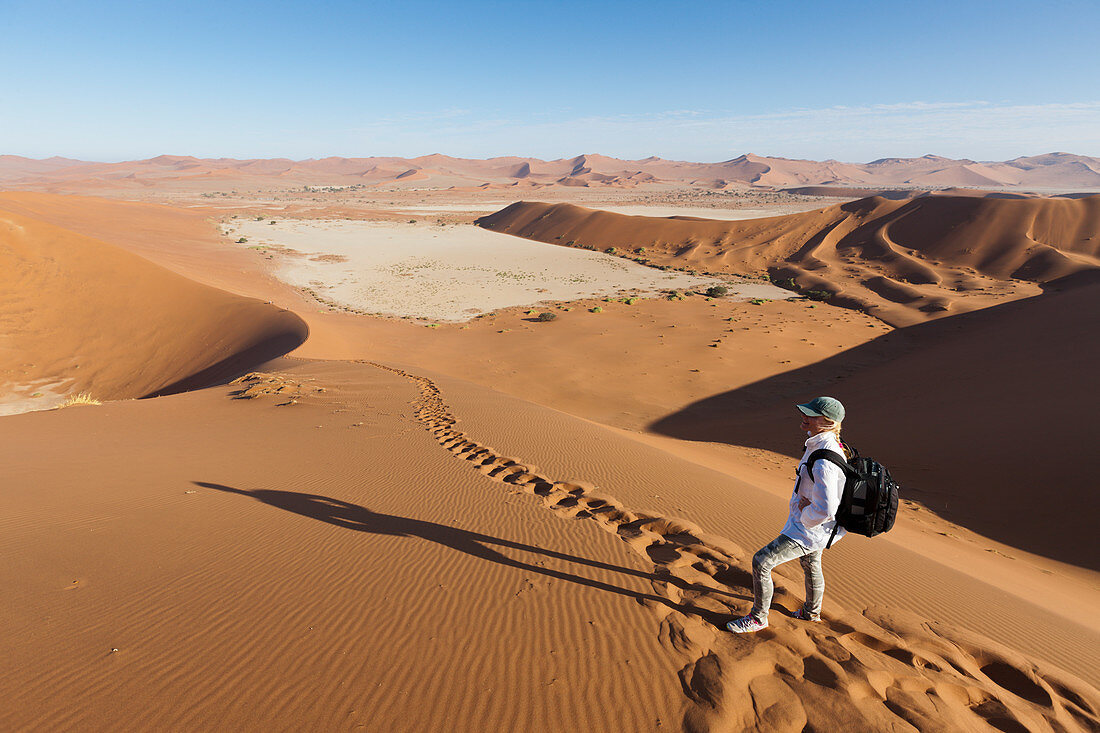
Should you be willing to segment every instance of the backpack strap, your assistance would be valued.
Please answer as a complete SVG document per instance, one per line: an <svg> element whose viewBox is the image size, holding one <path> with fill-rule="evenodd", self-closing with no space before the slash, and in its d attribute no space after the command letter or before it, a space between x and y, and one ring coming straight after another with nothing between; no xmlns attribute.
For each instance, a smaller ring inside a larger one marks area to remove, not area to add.
<svg viewBox="0 0 1100 733"><path fill-rule="evenodd" d="M828 449L817 449L810 454L805 464L808 476L813 480L812 473L812 468L814 464L820 460L825 460L838 466L844 473L846 478L851 476L856 473L855 469L847 462L842 454L836 452Z"/></svg>
<svg viewBox="0 0 1100 733"><path fill-rule="evenodd" d="M843 471L846 480L857 473L841 454L828 449L817 449L810 454L805 464L808 476L813 482L812 467L818 460L825 460L836 465ZM834 515L834 526L825 549L829 549L835 538L840 525L838 521ZM842 491L841 504L846 500L845 492Z"/></svg>

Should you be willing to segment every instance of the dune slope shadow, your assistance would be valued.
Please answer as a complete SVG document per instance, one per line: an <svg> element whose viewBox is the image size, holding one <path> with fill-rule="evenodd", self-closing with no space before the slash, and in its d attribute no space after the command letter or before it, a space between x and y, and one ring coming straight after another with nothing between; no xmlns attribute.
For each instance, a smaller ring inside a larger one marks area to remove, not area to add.
<svg viewBox="0 0 1100 733"><path fill-rule="evenodd" d="M1096 400L1092 394L1100 351L1100 283L1092 281L1081 286L901 330L818 363L698 401L651 424L648 429L678 438L762 448L794 456L801 454L794 404L824 393L841 399L848 409L844 435L858 450L887 464L903 487L905 498L916 499L948 519L1010 545L1089 569L1100 569L1100 555L1094 543L1087 542L1100 504L1095 491L1094 447Z"/></svg>
<svg viewBox="0 0 1100 733"><path fill-rule="evenodd" d="M251 369L289 353L305 342L308 336L308 326L295 315L285 312L296 320L286 319L284 323L278 323L249 335L248 340L239 345L239 349L214 364L144 396L153 397L179 393L224 383L242 375Z"/></svg>

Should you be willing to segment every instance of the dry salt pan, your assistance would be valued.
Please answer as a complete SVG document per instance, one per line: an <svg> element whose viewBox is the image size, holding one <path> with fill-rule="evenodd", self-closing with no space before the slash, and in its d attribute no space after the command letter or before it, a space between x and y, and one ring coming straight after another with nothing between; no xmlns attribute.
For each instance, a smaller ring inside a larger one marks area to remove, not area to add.
<svg viewBox="0 0 1100 733"><path fill-rule="evenodd" d="M336 220L280 220L276 221L233 221L227 234L233 239L244 237L249 247L267 247L277 255L276 276L289 284L309 290L325 301L362 312L454 322L468 320L480 314L512 306L529 306L548 301L564 301L624 294L652 294L671 289L698 289L726 283L732 297L789 298L790 292L764 284L729 284L713 278L661 271L603 253L531 241L466 225L440 225Z"/></svg>

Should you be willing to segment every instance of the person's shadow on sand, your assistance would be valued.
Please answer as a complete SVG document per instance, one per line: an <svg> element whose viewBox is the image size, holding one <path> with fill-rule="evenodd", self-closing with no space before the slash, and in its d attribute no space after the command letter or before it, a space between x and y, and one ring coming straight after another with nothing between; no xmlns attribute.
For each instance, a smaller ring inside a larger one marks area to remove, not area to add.
<svg viewBox="0 0 1100 733"><path fill-rule="evenodd" d="M655 594L632 590L607 583L511 558L492 548L501 547L624 574L651 581L670 583L687 590L693 585L666 573L651 573L619 566L427 521L374 512L362 506L325 496L267 489L246 490L209 482L193 481L196 486L251 497L271 506L290 512L348 529L379 535L421 538L488 561L638 600L658 603L686 614L698 617L719 627L728 619L730 614L721 614L686 603L679 603Z"/></svg>

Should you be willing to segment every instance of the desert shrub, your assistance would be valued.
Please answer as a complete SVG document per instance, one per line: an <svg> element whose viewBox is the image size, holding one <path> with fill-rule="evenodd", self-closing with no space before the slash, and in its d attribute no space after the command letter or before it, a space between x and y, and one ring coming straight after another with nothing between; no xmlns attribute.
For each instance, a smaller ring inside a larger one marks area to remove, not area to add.
<svg viewBox="0 0 1100 733"><path fill-rule="evenodd" d="M625 299L624 298L623 302L628 305L632 305L636 303L638 298L634 297L630 297Z"/></svg>
<svg viewBox="0 0 1100 733"><path fill-rule="evenodd" d="M242 236L237 241L237 243L245 243L248 241L247 238Z"/></svg>
<svg viewBox="0 0 1100 733"><path fill-rule="evenodd" d="M554 320L558 317L555 313L549 312L542 312L537 316L537 321L542 322L549 322Z"/></svg>
<svg viewBox="0 0 1100 733"><path fill-rule="evenodd" d="M273 219L268 222L270 226L271 225L275 225L276 224L276 220Z"/></svg>
<svg viewBox="0 0 1100 733"><path fill-rule="evenodd" d="M729 291L726 286L716 285L707 288L705 292L706 296L711 297L721 297L727 295Z"/></svg>
<svg viewBox="0 0 1100 733"><path fill-rule="evenodd" d="M263 215L259 215L255 217L256 222L257 221L261 221L264 220L265 217Z"/></svg>
<svg viewBox="0 0 1100 733"><path fill-rule="evenodd" d="M802 295L811 300L820 301L825 301L831 298L833 294L829 291L817 290L808 290L802 292Z"/></svg>
<svg viewBox="0 0 1100 733"><path fill-rule="evenodd" d="M599 313L603 312L603 308L600 306L596 306L592 308L591 307L590 312L595 313Z"/></svg>
<svg viewBox="0 0 1100 733"><path fill-rule="evenodd" d="M616 247L610 247L605 250L607 254L616 254L618 251Z"/></svg>
<svg viewBox="0 0 1100 733"><path fill-rule="evenodd" d="M756 305L761 305L770 301L767 299L763 299L757 298L749 301L751 304Z"/></svg>

